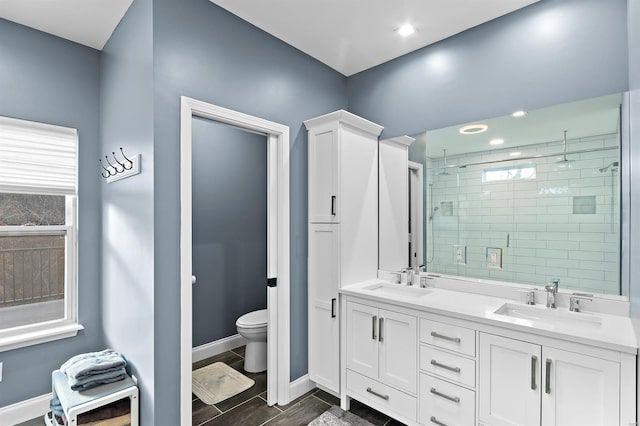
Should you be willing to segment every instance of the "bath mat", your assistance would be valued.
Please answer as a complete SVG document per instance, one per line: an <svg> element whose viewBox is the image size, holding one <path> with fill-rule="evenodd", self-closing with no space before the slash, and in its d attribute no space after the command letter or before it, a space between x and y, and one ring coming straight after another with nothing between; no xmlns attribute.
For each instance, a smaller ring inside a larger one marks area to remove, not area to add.
<svg viewBox="0 0 640 426"><path fill-rule="evenodd" d="M308 426L373 426L373 424L363 419L352 413L344 411L339 407L334 405L318 417L311 422Z"/></svg>
<svg viewBox="0 0 640 426"><path fill-rule="evenodd" d="M222 362L217 362L195 370L192 373L192 389L194 394L204 403L210 405L214 405L246 390L253 386L255 382Z"/></svg>

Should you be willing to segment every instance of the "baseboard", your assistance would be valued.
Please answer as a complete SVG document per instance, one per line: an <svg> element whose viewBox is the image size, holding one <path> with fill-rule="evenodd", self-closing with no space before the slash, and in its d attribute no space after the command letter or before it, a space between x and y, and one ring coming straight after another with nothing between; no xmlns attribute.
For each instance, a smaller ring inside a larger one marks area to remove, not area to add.
<svg viewBox="0 0 640 426"><path fill-rule="evenodd" d="M195 347L192 350L192 361L194 363L213 356L242 346L246 344L246 342L244 338L238 334L223 338L210 343Z"/></svg>
<svg viewBox="0 0 640 426"><path fill-rule="evenodd" d="M50 401L52 397L51 393L47 394L0 408L0 425L15 425L36 418L41 417L49 411Z"/></svg>
<svg viewBox="0 0 640 426"><path fill-rule="evenodd" d="M290 383L290 401L292 401L308 392L316 387L315 383L310 380L308 373Z"/></svg>

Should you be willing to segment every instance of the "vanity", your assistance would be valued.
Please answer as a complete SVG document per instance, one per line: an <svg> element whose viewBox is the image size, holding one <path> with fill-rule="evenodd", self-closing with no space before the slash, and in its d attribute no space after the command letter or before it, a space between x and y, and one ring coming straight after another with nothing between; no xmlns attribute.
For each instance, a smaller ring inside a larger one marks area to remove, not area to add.
<svg viewBox="0 0 640 426"><path fill-rule="evenodd" d="M566 307L546 308L544 304L532 306L522 301L475 294L439 287L439 277L432 277L427 288L418 288L383 280L370 280L340 289L342 311L341 400L343 409L349 408L349 398L354 398L404 423L411 425L527 425L628 425L636 422L636 366L637 344L630 319L624 316L569 311Z"/></svg>
<svg viewBox="0 0 640 426"><path fill-rule="evenodd" d="M630 240L628 123L620 122L627 95L615 94L598 98L418 134L378 140L383 128L343 110L305 121L309 136L309 244L308 248L309 378L320 388L340 397L342 409L348 409L352 398L409 425L450 426L622 426L637 424L638 340L630 314L630 260L624 242Z"/></svg>

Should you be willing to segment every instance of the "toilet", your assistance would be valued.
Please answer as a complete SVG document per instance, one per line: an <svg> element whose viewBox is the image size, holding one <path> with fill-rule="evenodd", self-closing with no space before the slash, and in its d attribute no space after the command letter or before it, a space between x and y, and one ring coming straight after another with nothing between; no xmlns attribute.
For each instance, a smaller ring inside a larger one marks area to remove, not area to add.
<svg viewBox="0 0 640 426"><path fill-rule="evenodd" d="M236 322L237 332L247 340L246 347L244 365L244 370L248 372L255 373L261 372L267 370L267 327L268 313L267 309L263 309L247 313L241 316Z"/></svg>

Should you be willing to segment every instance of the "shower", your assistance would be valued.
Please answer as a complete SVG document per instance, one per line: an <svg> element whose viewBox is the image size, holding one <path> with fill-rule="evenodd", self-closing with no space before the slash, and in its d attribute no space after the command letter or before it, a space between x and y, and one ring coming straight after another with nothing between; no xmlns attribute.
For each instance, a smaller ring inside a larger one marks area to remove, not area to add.
<svg viewBox="0 0 640 426"><path fill-rule="evenodd" d="M598 169L601 174L607 173L609 170L611 174L610 185L611 183L610 202L610 212L611 234L616 232L614 223L615 219L615 186L614 173L618 172L619 162L615 161L606 166Z"/></svg>

